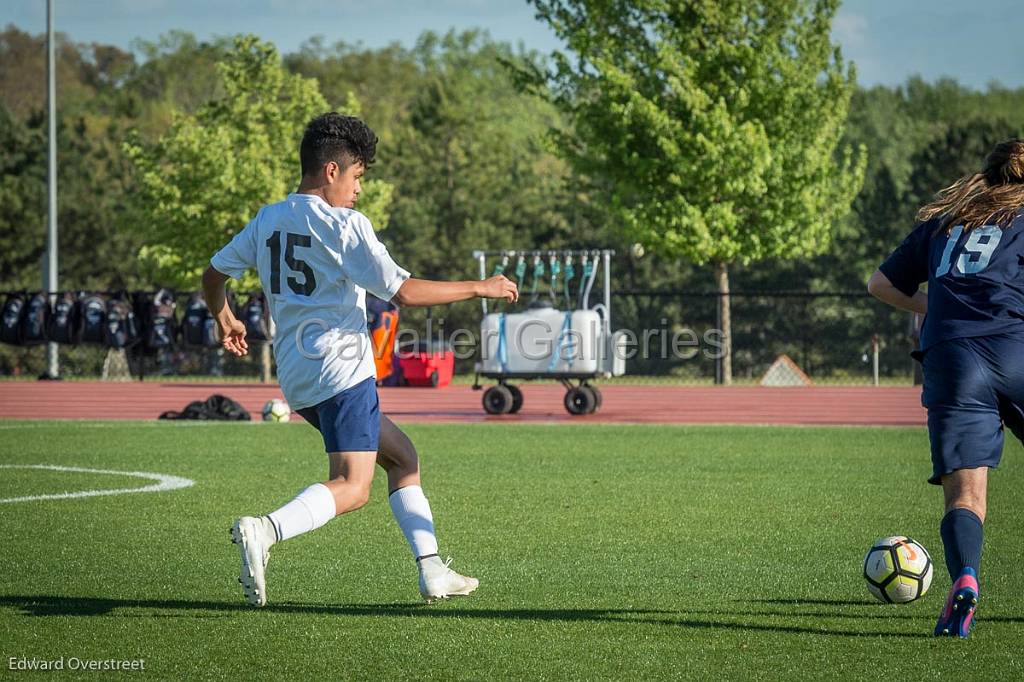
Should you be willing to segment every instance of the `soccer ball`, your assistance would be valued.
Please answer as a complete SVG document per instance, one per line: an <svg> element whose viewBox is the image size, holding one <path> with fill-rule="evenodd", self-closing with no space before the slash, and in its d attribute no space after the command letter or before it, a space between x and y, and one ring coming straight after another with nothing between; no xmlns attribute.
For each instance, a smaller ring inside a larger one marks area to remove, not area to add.
<svg viewBox="0 0 1024 682"><path fill-rule="evenodd" d="M905 603L913 601L923 596L929 588L933 577L933 564L929 554L921 544L905 536L892 536L876 541L866 555L864 561L864 574L869 591L881 601L888 603Z"/></svg>
<svg viewBox="0 0 1024 682"><path fill-rule="evenodd" d="M283 400L274 398L266 402L262 410L262 418L264 422L286 422L290 421L291 410L288 404Z"/></svg>

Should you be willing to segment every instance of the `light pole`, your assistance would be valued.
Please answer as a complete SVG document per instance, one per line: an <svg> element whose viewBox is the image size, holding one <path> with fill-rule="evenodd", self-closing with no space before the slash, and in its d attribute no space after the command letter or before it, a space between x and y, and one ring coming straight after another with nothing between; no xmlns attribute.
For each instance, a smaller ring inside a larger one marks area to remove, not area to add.
<svg viewBox="0 0 1024 682"><path fill-rule="evenodd" d="M56 66L53 22L54 18L54 0L47 0L47 72L48 88L47 92L48 116L48 225L46 265L44 269L44 290L51 293L49 300L51 307L55 302L56 291L58 286L58 249L57 210L56 105ZM52 379L59 378L58 345L50 341L47 345L47 377Z"/></svg>

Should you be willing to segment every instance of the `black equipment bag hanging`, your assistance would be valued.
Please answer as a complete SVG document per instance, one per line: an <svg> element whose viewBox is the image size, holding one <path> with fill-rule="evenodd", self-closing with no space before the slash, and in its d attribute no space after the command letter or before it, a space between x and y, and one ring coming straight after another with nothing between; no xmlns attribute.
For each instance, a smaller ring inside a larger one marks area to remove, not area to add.
<svg viewBox="0 0 1024 682"><path fill-rule="evenodd" d="M81 330L81 343L101 344L105 343L107 319L107 306L105 298L98 294L84 294L80 300Z"/></svg>
<svg viewBox="0 0 1024 682"><path fill-rule="evenodd" d="M247 340L256 341L268 341L272 339L269 328L269 315L266 298L262 292L252 293L241 311L241 316L246 328Z"/></svg>
<svg viewBox="0 0 1024 682"><path fill-rule="evenodd" d="M52 310L48 332L49 340L61 344L76 344L80 342L82 333L81 324L80 306L76 295L70 292L64 292L58 295Z"/></svg>
<svg viewBox="0 0 1024 682"><path fill-rule="evenodd" d="M147 323L145 327L145 339L146 347L150 349L165 349L173 346L177 336L177 322L175 316L176 303L174 293L168 289L160 289L155 295L149 305Z"/></svg>
<svg viewBox="0 0 1024 682"><path fill-rule="evenodd" d="M28 300L25 313L22 320L22 336L21 340L23 345L37 345L46 343L48 339L48 327L51 315L49 297L44 291L35 294Z"/></svg>
<svg viewBox="0 0 1024 682"><path fill-rule="evenodd" d="M140 339L137 322L131 304L123 297L113 297L107 303L105 333L104 344L111 348L122 349L135 345Z"/></svg>
<svg viewBox="0 0 1024 682"><path fill-rule="evenodd" d="M182 340L186 345L196 347L217 347L219 344L216 331L216 322L210 313L202 293L196 292L189 297L182 322Z"/></svg>
<svg viewBox="0 0 1024 682"><path fill-rule="evenodd" d="M20 345L22 340L23 319L26 313L26 295L22 293L10 293L5 301L0 318L0 342L15 345Z"/></svg>

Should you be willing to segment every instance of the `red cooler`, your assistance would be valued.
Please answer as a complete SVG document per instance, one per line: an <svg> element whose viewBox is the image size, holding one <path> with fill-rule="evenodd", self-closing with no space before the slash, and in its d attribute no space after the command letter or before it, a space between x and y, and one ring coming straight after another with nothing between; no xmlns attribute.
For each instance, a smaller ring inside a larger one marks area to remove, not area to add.
<svg viewBox="0 0 1024 682"><path fill-rule="evenodd" d="M417 346L405 346L398 353L404 384L410 386L444 387L450 384L454 370L454 355L451 349L443 345L422 343Z"/></svg>

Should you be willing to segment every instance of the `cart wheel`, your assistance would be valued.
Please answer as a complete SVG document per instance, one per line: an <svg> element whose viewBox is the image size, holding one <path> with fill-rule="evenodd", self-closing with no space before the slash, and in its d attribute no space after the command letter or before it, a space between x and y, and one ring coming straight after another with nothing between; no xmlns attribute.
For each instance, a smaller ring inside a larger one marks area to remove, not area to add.
<svg viewBox="0 0 1024 682"><path fill-rule="evenodd" d="M587 384L580 387L587 390L594 396L594 407L591 412L595 413L600 410L603 402L602 392L595 386Z"/></svg>
<svg viewBox="0 0 1024 682"><path fill-rule="evenodd" d="M490 387L486 390L483 396L483 407L488 414L506 414L510 412L513 404L513 397L511 392L507 386L500 385Z"/></svg>
<svg viewBox="0 0 1024 682"><path fill-rule="evenodd" d="M431 386L436 388L439 384L439 374L436 370L431 373L429 378Z"/></svg>
<svg viewBox="0 0 1024 682"><path fill-rule="evenodd" d="M577 386L568 390L565 396L564 403L565 407L570 414L577 415L581 415L588 414L594 411L596 402L595 396L587 387L581 386Z"/></svg>
<svg viewBox="0 0 1024 682"><path fill-rule="evenodd" d="M514 414L519 412L523 405L524 399L523 394L520 388L514 385L506 384L505 387L511 392L512 398L512 404L509 413Z"/></svg>

